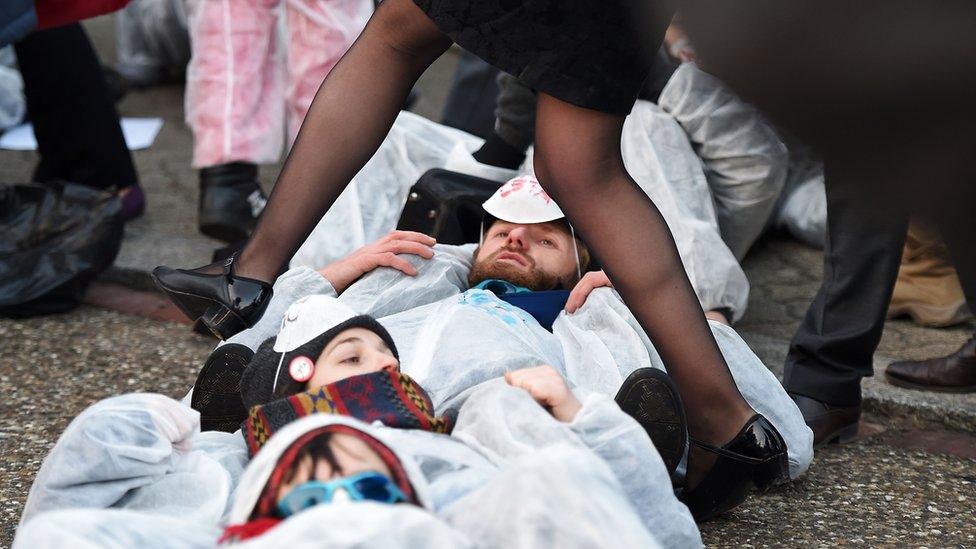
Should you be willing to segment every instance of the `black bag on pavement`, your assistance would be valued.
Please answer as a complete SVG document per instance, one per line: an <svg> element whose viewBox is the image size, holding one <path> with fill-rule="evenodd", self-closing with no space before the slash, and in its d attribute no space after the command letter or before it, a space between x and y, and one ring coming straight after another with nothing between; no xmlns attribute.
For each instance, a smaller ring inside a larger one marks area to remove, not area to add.
<svg viewBox="0 0 976 549"><path fill-rule="evenodd" d="M100 273L113 263L122 243L123 229L120 200L114 192L68 183L0 185L0 316L22 317L68 311L78 305L88 284Z"/></svg>
<svg viewBox="0 0 976 549"><path fill-rule="evenodd" d="M438 243L455 245L478 242L483 213L482 204L503 184L498 182L442 169L431 169L420 177L410 189L405 206L396 229L420 232L434 237Z"/></svg>

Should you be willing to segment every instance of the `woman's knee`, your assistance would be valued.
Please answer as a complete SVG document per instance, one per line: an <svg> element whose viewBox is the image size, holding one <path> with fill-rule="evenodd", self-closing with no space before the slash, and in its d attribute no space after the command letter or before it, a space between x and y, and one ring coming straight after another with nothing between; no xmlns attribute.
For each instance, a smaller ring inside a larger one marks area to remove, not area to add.
<svg viewBox="0 0 976 549"><path fill-rule="evenodd" d="M381 43L395 54L410 58L431 62L448 48L452 43L451 39L441 32L425 13L411 0L386 0L381 3L365 28L364 33Z"/></svg>
<svg viewBox="0 0 976 549"><path fill-rule="evenodd" d="M601 154L592 149L568 144L564 146L542 146L537 142L534 153L533 164L537 178L546 190L559 202L560 195L572 194L577 195L598 192L610 180L614 180L625 174L622 160L615 158L613 153ZM619 150L615 155L619 157Z"/></svg>
<svg viewBox="0 0 976 549"><path fill-rule="evenodd" d="M555 192L594 192L608 180L617 178L626 174L620 150L620 140L623 118L574 106L540 93L538 115L536 125L536 138L533 163L537 177L546 189Z"/></svg>

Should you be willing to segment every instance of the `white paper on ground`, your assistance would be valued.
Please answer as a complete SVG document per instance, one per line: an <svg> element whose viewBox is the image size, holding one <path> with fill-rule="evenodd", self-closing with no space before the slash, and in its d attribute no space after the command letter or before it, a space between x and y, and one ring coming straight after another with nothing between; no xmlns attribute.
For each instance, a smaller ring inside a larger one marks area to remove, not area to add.
<svg viewBox="0 0 976 549"><path fill-rule="evenodd" d="M162 126L163 122L162 118L121 118L121 127L129 150L138 150L145 149L151 146ZM0 136L0 149L17 150L37 150L37 144L31 123L26 123L11 128Z"/></svg>

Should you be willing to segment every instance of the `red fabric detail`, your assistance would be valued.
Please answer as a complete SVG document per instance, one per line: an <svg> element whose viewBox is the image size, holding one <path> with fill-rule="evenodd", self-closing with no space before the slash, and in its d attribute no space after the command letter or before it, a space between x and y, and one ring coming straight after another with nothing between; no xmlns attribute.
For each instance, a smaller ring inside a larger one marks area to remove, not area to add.
<svg viewBox="0 0 976 549"><path fill-rule="evenodd" d="M309 414L307 414L299 399L297 394L287 397L287 401L295 413L297 418L302 418Z"/></svg>
<svg viewBox="0 0 976 549"><path fill-rule="evenodd" d="M291 444L279 460L263 490L258 503L255 516L273 516L277 498L277 490L285 471L289 469L297 454L303 445L316 436L327 432L348 434L361 439L377 452L393 474L393 480L412 503L419 504L405 470L397 457L386 445L367 434L355 428L343 425L331 425L315 429L304 434Z"/></svg>
<svg viewBox="0 0 976 549"><path fill-rule="evenodd" d="M89 18L113 12L125 7L131 0L35 0L34 4L38 22L38 29L46 29L71 24Z"/></svg>
<svg viewBox="0 0 976 549"><path fill-rule="evenodd" d="M217 543L223 543L226 541L242 541L262 535L269 530L280 523L282 519L274 517L264 517L241 524L227 526Z"/></svg>
<svg viewBox="0 0 976 549"><path fill-rule="evenodd" d="M350 416L354 417L354 414L350 414L349 410L344 401L341 394L335 394L331 391L329 391L335 405L336 411L339 415L343 415Z"/></svg>

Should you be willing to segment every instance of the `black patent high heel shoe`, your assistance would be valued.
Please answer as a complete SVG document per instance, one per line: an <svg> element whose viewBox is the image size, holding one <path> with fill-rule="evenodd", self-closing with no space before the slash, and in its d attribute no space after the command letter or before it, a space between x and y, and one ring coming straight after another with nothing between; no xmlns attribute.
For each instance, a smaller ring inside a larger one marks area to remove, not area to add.
<svg viewBox="0 0 976 549"><path fill-rule="evenodd" d="M272 285L256 279L241 277L233 275L233 266L236 254L224 262L223 272L218 274L205 274L193 270L173 269L162 265L153 270L151 277L158 288L192 320L200 320L219 339L224 340L243 330L252 326L261 318L272 296Z"/></svg>
<svg viewBox="0 0 976 549"><path fill-rule="evenodd" d="M693 439L690 444L716 455L716 460L712 468L694 489L683 493L679 497L688 507L696 521L704 521L728 511L742 503L752 491L765 492L774 485L788 480L788 461L785 441L773 425L762 414L755 414L732 440L721 448Z"/></svg>

